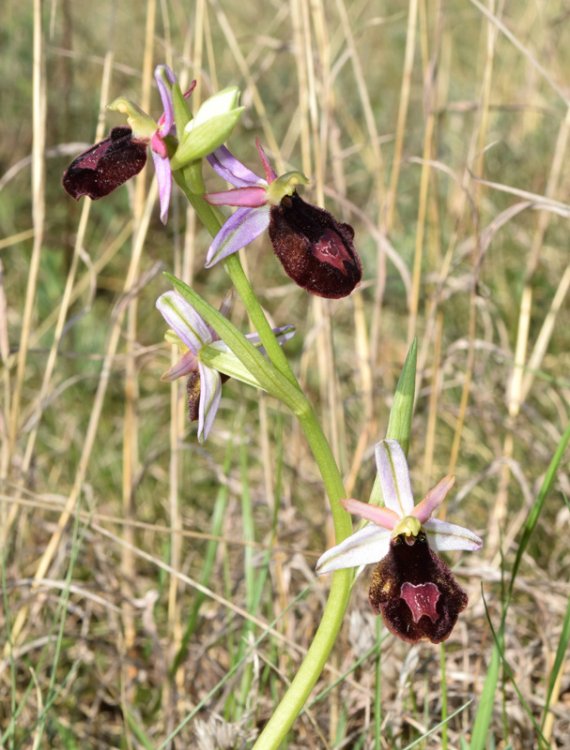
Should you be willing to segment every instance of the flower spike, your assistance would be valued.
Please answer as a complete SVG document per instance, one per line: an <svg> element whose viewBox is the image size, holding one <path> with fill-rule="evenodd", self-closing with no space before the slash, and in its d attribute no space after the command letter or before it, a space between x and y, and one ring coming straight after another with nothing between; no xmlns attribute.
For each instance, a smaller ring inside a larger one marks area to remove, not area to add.
<svg viewBox="0 0 570 750"><path fill-rule="evenodd" d="M437 644L449 636L459 614L467 604L467 596L455 580L449 568L433 550L444 551L456 549L477 550L482 546L481 539L469 529L431 517L453 486L454 478L446 475L418 505L414 505L407 462L400 444L394 440L383 440L376 447L376 459L380 486L385 507L381 508L351 498L341 502L346 510L371 522L322 555L317 564L317 573L321 574L340 569L376 563L369 592L369 600L375 612L382 614L386 625L394 634L409 642L428 639Z"/></svg>

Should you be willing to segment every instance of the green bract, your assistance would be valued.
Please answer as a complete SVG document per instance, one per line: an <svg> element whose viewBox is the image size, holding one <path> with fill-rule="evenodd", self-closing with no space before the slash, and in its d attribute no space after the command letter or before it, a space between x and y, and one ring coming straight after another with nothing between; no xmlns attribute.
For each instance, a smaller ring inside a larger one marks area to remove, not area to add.
<svg viewBox="0 0 570 750"><path fill-rule="evenodd" d="M248 385L264 389L262 385L256 378L230 350L220 348L220 342L214 342L203 347L199 353L199 360L209 367L214 369L223 374L240 381Z"/></svg>

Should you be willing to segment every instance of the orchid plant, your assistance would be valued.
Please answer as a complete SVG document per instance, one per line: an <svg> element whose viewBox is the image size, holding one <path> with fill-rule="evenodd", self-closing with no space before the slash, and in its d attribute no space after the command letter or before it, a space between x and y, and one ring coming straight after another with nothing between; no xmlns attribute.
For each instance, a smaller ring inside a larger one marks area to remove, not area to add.
<svg viewBox="0 0 570 750"><path fill-rule="evenodd" d="M156 122L129 99L117 98L109 108L127 116L128 127L114 127L108 137L78 156L64 172L63 187L74 197L102 198L142 170L150 147L157 177L161 220L167 220L173 182L180 187L213 239L204 261L208 269L221 261L248 313L255 332L244 335L229 319L181 280L167 274L175 290L161 294L156 304L171 330L166 339L183 349L180 359L162 376L166 381L186 377L189 419L198 422L198 439L203 442L212 432L224 380L231 377L268 392L295 415L303 430L327 491L337 543L318 560L318 574L333 572L329 598L308 653L283 698L255 744L255 750L274 750L280 745L315 684L342 625L354 577L349 569L376 562L369 597L374 611L381 613L389 630L410 643L423 638L438 643L448 638L460 612L467 606L467 596L436 552L455 549L476 550L482 545L478 535L467 529L432 517L453 485L453 477L446 477L415 507L404 450L410 438L415 382L416 350L412 343L397 390L386 439L375 447L379 482L384 508L346 498L340 471L317 418L281 346L294 334L291 325L272 329L236 253L267 230L273 249L288 276L310 293L335 300L350 295L362 279L362 264L354 246L354 230L324 209L305 202L296 190L308 180L296 170L277 176L259 142L257 147L264 175L256 175L224 146L242 113L238 89L231 87L209 97L193 115L188 99L193 87L183 94L171 69L158 65L155 76L163 111ZM202 172L206 164L232 188L206 193ZM372 522L352 535L350 512ZM238 210L224 220L219 207L234 207Z"/></svg>

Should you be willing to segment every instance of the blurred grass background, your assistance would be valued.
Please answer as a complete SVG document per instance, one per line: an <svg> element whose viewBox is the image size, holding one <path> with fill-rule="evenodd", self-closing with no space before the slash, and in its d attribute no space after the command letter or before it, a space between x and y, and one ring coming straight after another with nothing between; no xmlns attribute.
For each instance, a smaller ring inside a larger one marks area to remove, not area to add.
<svg viewBox="0 0 570 750"><path fill-rule="evenodd" d="M336 302L311 299L286 278L264 239L246 251L243 260L271 320L299 329L286 349L325 426L352 496L367 499L374 477L373 444L384 435L394 387L411 338L419 337L419 373L410 463L417 496L450 470L458 476L448 515L485 537L483 552L451 560L471 599L445 649L444 670L436 646L408 646L386 635L368 608L365 575L355 586L344 630L313 700L290 734L288 748L403 748L439 724L445 690L447 711L463 710L421 742L423 748L457 747L468 741L494 643L481 592L496 628L522 525L568 423L570 383L568 288L570 6L566 0L530 3L426 0L237 3L233 0L101 3L4 1L0 10L2 115L0 122L0 350L2 358L0 501L2 576L0 691L0 746L8 748L249 747L283 693L316 627L329 582L314 578L314 560L332 541L321 483L296 423L272 399L229 381L212 435L201 447L185 415L183 386L170 387L158 380L171 359L154 301L167 287L159 272L173 269L216 306L229 286L222 268L202 269L209 239L177 194L166 230L159 222L151 168L103 201L74 203L61 188L61 174L71 159L121 121L103 108L118 95L127 95L157 117L161 108L151 75L156 63L168 62L184 82L198 80L193 106L218 88L238 84L247 110L229 145L254 171L259 168L253 141L259 136L280 171L299 167L312 179L304 195L353 225L364 268L364 282L351 298ZM570 557L569 471L564 461L522 560L506 625L505 654L519 692L506 677L495 697L487 747L539 748L531 717L542 725L546 746L565 747L569 736L570 677L564 660L553 673L556 651L567 637ZM248 322L237 303L232 317L245 331ZM550 711L543 710L552 674Z"/></svg>

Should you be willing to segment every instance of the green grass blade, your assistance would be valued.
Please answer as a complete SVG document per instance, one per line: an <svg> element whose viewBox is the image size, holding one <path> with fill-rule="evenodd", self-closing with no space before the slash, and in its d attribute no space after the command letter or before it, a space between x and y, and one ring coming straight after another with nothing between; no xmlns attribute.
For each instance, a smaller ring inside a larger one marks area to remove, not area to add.
<svg viewBox="0 0 570 750"><path fill-rule="evenodd" d="M502 642L505 620L515 581L523 554L540 516L547 496L551 489L557 472L570 439L570 424L566 429L561 439L549 466L535 502L530 510L522 532L514 563L503 612L501 624L493 651L473 727L471 743L471 750L484 750L491 723L496 690L498 682L500 661L500 653L499 646Z"/></svg>
<svg viewBox="0 0 570 750"><path fill-rule="evenodd" d="M550 675L545 705L543 713L543 717L540 728L544 729L544 725L547 717L555 685L568 653L570 638L570 598L569 598L558 645L554 662Z"/></svg>

